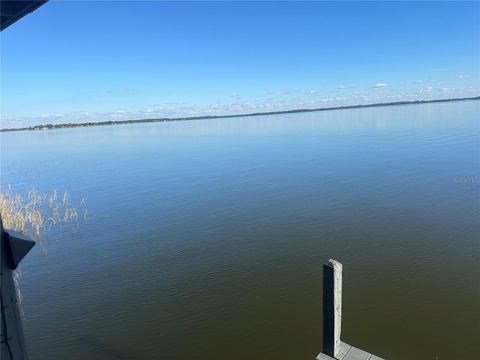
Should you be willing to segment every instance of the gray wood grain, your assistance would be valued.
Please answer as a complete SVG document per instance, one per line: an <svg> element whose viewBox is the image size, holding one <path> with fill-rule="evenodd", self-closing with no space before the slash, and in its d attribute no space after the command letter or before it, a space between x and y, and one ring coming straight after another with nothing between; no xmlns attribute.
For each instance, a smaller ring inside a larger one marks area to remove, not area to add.
<svg viewBox="0 0 480 360"><path fill-rule="evenodd" d="M356 348L352 346L345 356L340 360L369 360L371 356L371 354L363 350Z"/></svg>
<svg viewBox="0 0 480 360"><path fill-rule="evenodd" d="M316 360L385 360L375 355L373 355L365 351L352 346L341 341L340 352L338 357L332 357L324 353L320 353L316 358Z"/></svg>
<svg viewBox="0 0 480 360"><path fill-rule="evenodd" d="M336 260L330 259L323 265L323 353L338 359L340 355L341 341L342 302L342 264Z"/></svg>
<svg viewBox="0 0 480 360"><path fill-rule="evenodd" d="M379 357L345 343L341 341L342 302L342 273L343 267L341 263L330 258L323 266L323 352L316 357L316 360L384 360Z"/></svg>

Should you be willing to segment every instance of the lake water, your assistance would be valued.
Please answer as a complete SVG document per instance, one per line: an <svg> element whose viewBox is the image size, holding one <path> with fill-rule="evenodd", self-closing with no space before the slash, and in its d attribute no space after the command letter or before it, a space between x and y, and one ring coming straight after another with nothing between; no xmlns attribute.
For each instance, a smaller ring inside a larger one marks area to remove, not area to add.
<svg viewBox="0 0 480 360"><path fill-rule="evenodd" d="M250 117L1 134L1 183L21 192L33 187L41 191L69 189L74 203L86 197L89 219L80 223L78 235L46 240L46 257L37 245L22 263L24 328L31 359L313 359L322 349L322 263L332 257L344 264L343 339L349 343L389 359L461 359L480 352L478 334L480 327L480 161L480 101L471 101Z"/></svg>

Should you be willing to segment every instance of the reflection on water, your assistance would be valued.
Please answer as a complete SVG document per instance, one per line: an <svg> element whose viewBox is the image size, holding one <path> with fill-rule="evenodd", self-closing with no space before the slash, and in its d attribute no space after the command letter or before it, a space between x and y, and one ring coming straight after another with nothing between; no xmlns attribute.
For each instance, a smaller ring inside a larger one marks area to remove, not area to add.
<svg viewBox="0 0 480 360"><path fill-rule="evenodd" d="M336 258L344 264L344 313L343 332L345 340L389 359L427 359L460 358L480 351L476 335L480 324L479 247L480 186L479 181L479 101L471 101L226 119L205 120L2 134L2 185L10 184L18 192L34 187L41 191L69 189L73 199L86 198L90 218L75 238L49 238L46 258L37 249L24 260L23 294L27 341L32 359L246 359L312 359L321 350L321 265L326 258Z"/></svg>

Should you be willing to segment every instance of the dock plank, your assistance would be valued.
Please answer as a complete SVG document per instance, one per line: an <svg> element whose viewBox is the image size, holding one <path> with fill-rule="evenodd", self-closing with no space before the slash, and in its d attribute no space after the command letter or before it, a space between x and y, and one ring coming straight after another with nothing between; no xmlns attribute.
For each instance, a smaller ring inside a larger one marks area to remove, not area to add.
<svg viewBox="0 0 480 360"><path fill-rule="evenodd" d="M343 342L342 341L340 347L341 351L337 359L331 357L321 352L316 358L316 360L384 360L384 359L360 349L359 349L348 344Z"/></svg>
<svg viewBox="0 0 480 360"><path fill-rule="evenodd" d="M369 353L363 350L356 348L352 346L350 349L343 358L339 358L342 360L368 360L373 356Z"/></svg>

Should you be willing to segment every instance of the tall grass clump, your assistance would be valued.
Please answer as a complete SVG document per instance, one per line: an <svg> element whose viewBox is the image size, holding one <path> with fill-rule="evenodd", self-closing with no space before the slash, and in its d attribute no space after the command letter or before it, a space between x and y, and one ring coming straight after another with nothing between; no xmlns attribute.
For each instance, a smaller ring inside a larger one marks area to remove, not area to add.
<svg viewBox="0 0 480 360"><path fill-rule="evenodd" d="M53 227L57 225L70 226L74 231L77 227L79 218L79 214L82 209L82 218L86 220L85 200L82 200L78 206L73 206L70 202L69 192L65 191L60 197L55 190L49 193L42 193L35 190L31 190L26 194L13 193L9 187L6 191L0 191L0 213L4 228L15 230L40 243L43 253L46 253L46 249L42 241ZM20 265L13 273L14 282L16 286L18 303L22 304L22 298L20 290L21 270Z"/></svg>
<svg viewBox="0 0 480 360"><path fill-rule="evenodd" d="M82 200L78 206L73 206L70 202L70 197L67 191L59 196L56 190L49 193L42 193L35 190L34 189L25 194L13 193L9 187L4 191L0 191L0 213L3 223L4 229L13 229L38 242L41 242L52 227L59 225L67 225L75 230L78 224L79 216L86 220L85 200Z"/></svg>

